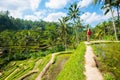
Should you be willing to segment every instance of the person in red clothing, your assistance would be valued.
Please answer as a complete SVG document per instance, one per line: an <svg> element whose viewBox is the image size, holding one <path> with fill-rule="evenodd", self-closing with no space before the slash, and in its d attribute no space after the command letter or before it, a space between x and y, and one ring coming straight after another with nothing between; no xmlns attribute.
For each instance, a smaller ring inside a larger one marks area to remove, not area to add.
<svg viewBox="0 0 120 80"><path fill-rule="evenodd" d="M87 33L87 41L89 42L90 41L90 37L92 32L91 32L90 28L88 28Z"/></svg>

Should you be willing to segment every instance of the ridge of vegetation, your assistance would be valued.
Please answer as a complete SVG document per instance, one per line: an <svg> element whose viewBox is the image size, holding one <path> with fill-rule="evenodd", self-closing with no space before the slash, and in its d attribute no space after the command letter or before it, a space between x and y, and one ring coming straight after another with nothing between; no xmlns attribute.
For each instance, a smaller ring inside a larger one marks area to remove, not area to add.
<svg viewBox="0 0 120 80"><path fill-rule="evenodd" d="M62 52L57 52L59 53L55 55L53 62L49 67L49 68L46 72L42 77L42 80L56 80L56 78L61 71L64 67L64 65L67 61L68 59L69 61L69 58L73 52L69 51L64 51Z"/></svg>
<svg viewBox="0 0 120 80"><path fill-rule="evenodd" d="M56 80L85 80L84 71L84 58L85 50L86 48L84 43L82 41L79 46L77 48L73 53L70 58L66 63L63 70L61 71L59 75L58 75Z"/></svg>
<svg viewBox="0 0 120 80"><path fill-rule="evenodd" d="M64 51L60 52L54 53L53 52L52 57L50 60L43 69L37 77L36 80L40 80L39 79L41 80L45 73L48 71L52 64L54 64L56 61L56 56L61 54L72 53L71 51Z"/></svg>

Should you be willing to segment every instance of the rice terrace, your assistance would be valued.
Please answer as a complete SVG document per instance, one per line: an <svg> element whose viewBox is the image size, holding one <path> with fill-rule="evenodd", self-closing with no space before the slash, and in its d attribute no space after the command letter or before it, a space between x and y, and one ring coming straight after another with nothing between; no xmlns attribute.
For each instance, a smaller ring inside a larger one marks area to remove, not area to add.
<svg viewBox="0 0 120 80"><path fill-rule="evenodd" d="M120 0L0 0L0 80L120 80Z"/></svg>

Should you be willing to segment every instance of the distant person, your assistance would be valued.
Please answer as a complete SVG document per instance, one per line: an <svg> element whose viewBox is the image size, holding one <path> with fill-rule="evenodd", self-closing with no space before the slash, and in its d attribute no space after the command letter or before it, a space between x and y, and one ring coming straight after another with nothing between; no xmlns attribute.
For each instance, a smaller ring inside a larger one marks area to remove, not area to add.
<svg viewBox="0 0 120 80"><path fill-rule="evenodd" d="M92 32L91 32L90 28L88 28L87 33L87 41L89 42L90 41L90 37Z"/></svg>

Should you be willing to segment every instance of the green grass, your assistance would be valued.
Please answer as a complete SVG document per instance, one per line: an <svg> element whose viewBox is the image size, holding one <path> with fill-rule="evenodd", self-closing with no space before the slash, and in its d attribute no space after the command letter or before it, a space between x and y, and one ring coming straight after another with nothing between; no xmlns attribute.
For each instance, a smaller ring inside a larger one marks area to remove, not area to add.
<svg viewBox="0 0 120 80"><path fill-rule="evenodd" d="M31 75L30 74L31 80L35 80L35 79L40 72L45 66L49 61L51 59L51 55L52 54L45 56L47 57L42 57L38 58L40 57L33 59L35 58L31 58L26 60L12 61L11 62L7 64L8 65L4 67L3 71L3 75L1 77L0 75L0 80L5 80L7 77L7 80L17 80L26 74L33 70L37 70L39 71L35 74ZM34 64L39 60L40 61L39 64Z"/></svg>
<svg viewBox="0 0 120 80"><path fill-rule="evenodd" d="M98 66L99 68L102 72L104 76L104 79L107 80L120 80L120 75L119 77L120 71L120 66L119 68L120 64L119 62L120 60L120 43L109 43L105 44L98 44L92 45L92 46L94 50L95 55L96 53L97 59L100 63L100 66Z"/></svg>
<svg viewBox="0 0 120 80"><path fill-rule="evenodd" d="M80 44L71 56L70 58L66 63L63 70L61 71L59 75L58 75L56 80L85 80L84 71L84 58L85 50L86 48L84 43L82 41Z"/></svg>
<svg viewBox="0 0 120 80"><path fill-rule="evenodd" d="M71 55L72 52L60 52L59 54L55 56L54 61L54 62L47 71L45 75L43 76L42 80L56 80L57 75L59 74L62 69L63 69L64 65L67 61Z"/></svg>

